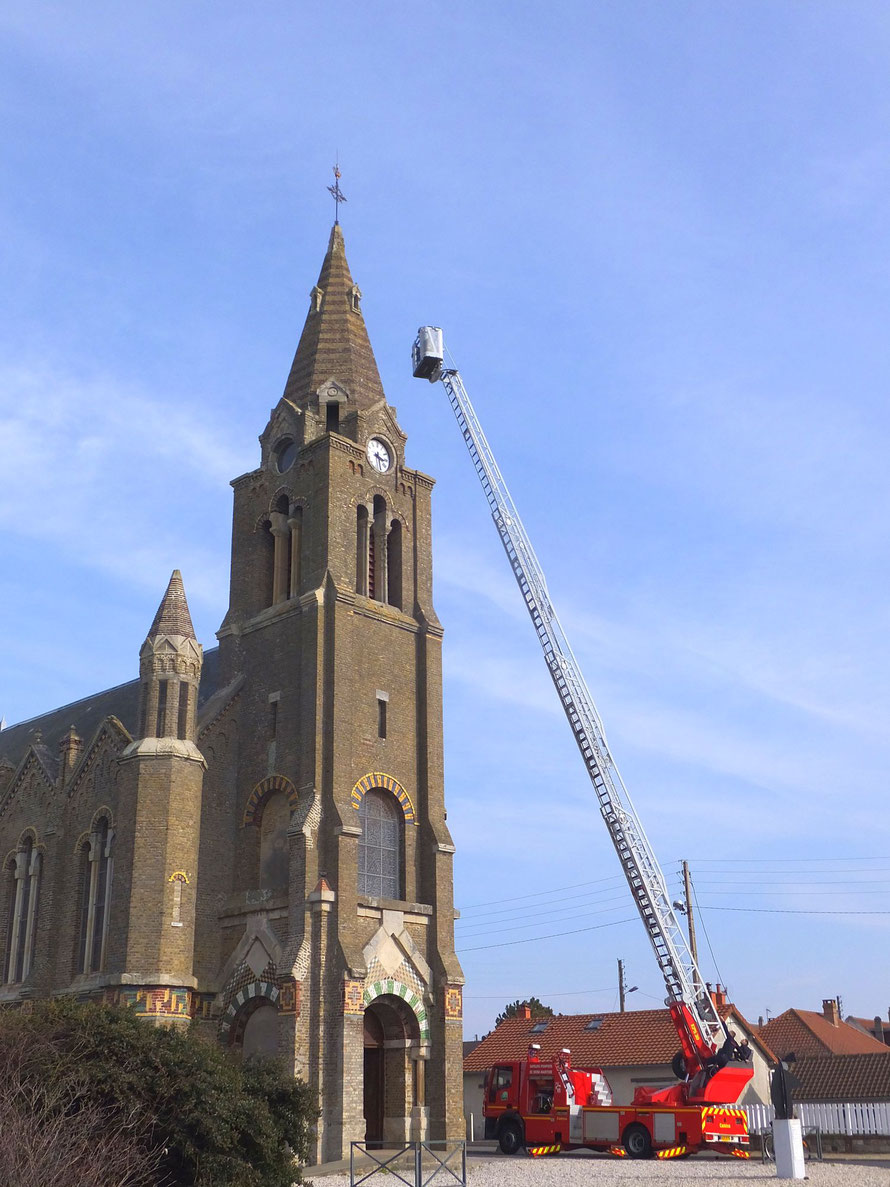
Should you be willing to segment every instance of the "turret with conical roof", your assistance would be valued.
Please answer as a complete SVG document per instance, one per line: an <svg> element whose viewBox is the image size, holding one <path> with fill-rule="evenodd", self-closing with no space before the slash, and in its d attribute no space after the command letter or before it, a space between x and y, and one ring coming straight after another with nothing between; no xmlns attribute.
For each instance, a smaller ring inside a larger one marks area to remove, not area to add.
<svg viewBox="0 0 890 1187"><path fill-rule="evenodd" d="M195 902L205 761L196 744L196 709L204 653L196 638L179 569L174 571L140 652L141 709L138 736L120 756L119 801L115 829L116 859L127 882L127 920L120 933L123 940L109 956L108 971L121 978L136 1003L143 986L163 996L155 1022L188 1026L188 993L195 987L194 958Z"/></svg>
<svg viewBox="0 0 890 1187"><path fill-rule="evenodd" d="M140 676L142 687L139 734L141 738L172 738L191 743L195 742L197 699L204 651L196 638L185 594L181 573L177 568L173 573L140 653Z"/></svg>

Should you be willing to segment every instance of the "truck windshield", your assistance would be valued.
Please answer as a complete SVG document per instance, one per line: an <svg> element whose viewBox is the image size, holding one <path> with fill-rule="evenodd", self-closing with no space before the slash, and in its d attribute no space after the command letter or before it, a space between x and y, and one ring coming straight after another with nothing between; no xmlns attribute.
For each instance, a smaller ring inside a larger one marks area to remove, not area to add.
<svg viewBox="0 0 890 1187"><path fill-rule="evenodd" d="M497 1067L493 1069L490 1087L489 1100L493 1102L507 1097L507 1090L511 1087L513 1079L513 1068L508 1066L506 1067Z"/></svg>

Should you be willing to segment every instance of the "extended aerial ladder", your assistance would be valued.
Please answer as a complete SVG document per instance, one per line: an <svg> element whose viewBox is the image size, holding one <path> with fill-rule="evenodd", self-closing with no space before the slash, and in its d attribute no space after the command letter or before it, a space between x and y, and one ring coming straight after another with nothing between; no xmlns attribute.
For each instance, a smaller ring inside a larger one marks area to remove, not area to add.
<svg viewBox="0 0 890 1187"><path fill-rule="evenodd" d="M487 500L497 530L530 615L552 679L596 793L598 803L632 895L652 945L667 988L667 1003L680 1040L682 1060L675 1061L675 1072L686 1081L687 1101L735 1103L742 1085L751 1075L721 1076L720 1072L729 1062L750 1060L750 1048L737 1042L718 1013L693 958L670 899L663 874L610 751L603 724L548 593L544 574L457 369L445 367L441 329L421 326L412 351L413 376L443 383Z"/></svg>

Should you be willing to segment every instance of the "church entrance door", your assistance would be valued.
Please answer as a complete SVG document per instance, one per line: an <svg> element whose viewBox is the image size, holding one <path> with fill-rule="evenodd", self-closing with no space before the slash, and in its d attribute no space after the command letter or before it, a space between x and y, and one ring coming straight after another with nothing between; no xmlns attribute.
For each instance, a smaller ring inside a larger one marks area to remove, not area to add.
<svg viewBox="0 0 890 1187"><path fill-rule="evenodd" d="M364 1015L364 1113L367 1143L380 1147L396 1147L411 1139L413 1110L422 1103L418 1097L418 1078L415 1067L420 1054L420 1034L417 1019L405 1001L394 995L382 995L366 1008Z"/></svg>
<svg viewBox="0 0 890 1187"><path fill-rule="evenodd" d="M381 1147L383 1143L384 1093L384 1030L381 1020L370 1006L364 1013L364 1115L366 1125L365 1142L372 1146Z"/></svg>

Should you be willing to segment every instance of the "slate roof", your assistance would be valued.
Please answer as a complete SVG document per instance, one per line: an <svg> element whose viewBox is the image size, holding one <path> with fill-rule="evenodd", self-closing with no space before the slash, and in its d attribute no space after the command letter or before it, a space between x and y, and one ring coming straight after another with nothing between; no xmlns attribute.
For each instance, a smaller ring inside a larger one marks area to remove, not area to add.
<svg viewBox="0 0 890 1187"><path fill-rule="evenodd" d="M569 1048L574 1066L622 1067L638 1065L669 1064L679 1048L677 1033L666 1008L600 1014L558 1015L548 1020L546 1030L532 1034L533 1025L545 1019L510 1018L506 1020L482 1040L464 1060L464 1070L468 1072L481 1071L500 1061L525 1059L530 1042L540 1043L542 1059L552 1059L562 1048ZM719 1008L722 1016L750 1033L752 1029L733 1006ZM597 1020L601 1023L595 1030L587 1028Z"/></svg>
<svg viewBox="0 0 890 1187"><path fill-rule="evenodd" d="M871 1102L890 1101L890 1051L861 1054L816 1056L800 1058L790 1069L800 1082L800 1087L794 1090L795 1099L801 1101L842 1102Z"/></svg>
<svg viewBox="0 0 890 1187"><path fill-rule="evenodd" d="M47 762L57 764L58 744L72 724L84 742L88 743L103 721L110 716L116 716L134 737L137 729L140 685L139 680L135 680L91 695L72 703L0 731L0 762L5 758L16 768L39 735L38 754L47 756ZM214 648L204 652L198 703L199 711L217 690L219 678L219 648Z"/></svg>
<svg viewBox="0 0 890 1187"><path fill-rule="evenodd" d="M843 1021L833 1024L820 1013L805 1010L789 1009L757 1030L757 1034L780 1058L792 1051L799 1057L833 1054L850 1054L887 1053L885 1045L869 1035Z"/></svg>
<svg viewBox="0 0 890 1187"><path fill-rule="evenodd" d="M383 388L361 311L353 307L351 296L354 286L345 254L344 238L339 224L334 224L316 288L323 291L320 310L316 311L310 306L284 392L285 399L304 406L310 398L328 379L334 379L348 390L355 407L364 410L385 399Z"/></svg>

